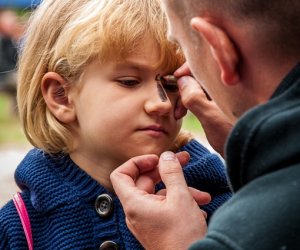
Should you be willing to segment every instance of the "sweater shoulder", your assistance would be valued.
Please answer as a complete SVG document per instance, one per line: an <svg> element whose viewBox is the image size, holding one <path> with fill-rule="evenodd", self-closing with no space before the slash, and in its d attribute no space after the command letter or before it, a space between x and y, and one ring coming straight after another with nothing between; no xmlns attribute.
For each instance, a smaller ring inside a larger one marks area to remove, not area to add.
<svg viewBox="0 0 300 250"><path fill-rule="evenodd" d="M12 200L11 200L3 206L0 211L0 224L1 232L5 231L6 230L11 226L13 222L18 222L20 221L18 216L17 211L14 204Z"/></svg>

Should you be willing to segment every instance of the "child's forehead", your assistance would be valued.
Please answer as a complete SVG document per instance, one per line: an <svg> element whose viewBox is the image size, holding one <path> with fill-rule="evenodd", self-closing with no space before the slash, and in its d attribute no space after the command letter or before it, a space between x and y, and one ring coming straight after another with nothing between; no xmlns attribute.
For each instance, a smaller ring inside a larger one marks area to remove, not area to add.
<svg viewBox="0 0 300 250"><path fill-rule="evenodd" d="M115 55L109 57L107 62L113 63L115 70L126 70L147 71L151 70L166 71L170 72L176 70L183 63L182 56L171 51L167 52L156 46L150 47L145 47L141 46L141 48L127 53L122 55L122 54Z"/></svg>
<svg viewBox="0 0 300 250"><path fill-rule="evenodd" d="M129 56L127 57L122 59L116 60L112 60L111 62L113 65L114 70L119 71L132 71L141 72L156 71L160 71L160 72L164 71L169 73L174 71L177 69L177 65L175 66L167 65L163 63L161 58L157 58L157 60L148 61L145 57L145 61L141 58L131 57L133 56ZM165 61L164 58L163 61Z"/></svg>
<svg viewBox="0 0 300 250"><path fill-rule="evenodd" d="M184 62L183 58L183 54L171 43L165 39L160 40L156 37L147 33L146 33L134 41L128 42L121 44L117 44L120 46L112 46L112 44L107 43L101 47L97 54L97 58L101 64L110 63L116 64L116 68L117 70L126 68L137 69L141 71L145 69L150 69L162 71L166 71L169 73L176 70Z"/></svg>

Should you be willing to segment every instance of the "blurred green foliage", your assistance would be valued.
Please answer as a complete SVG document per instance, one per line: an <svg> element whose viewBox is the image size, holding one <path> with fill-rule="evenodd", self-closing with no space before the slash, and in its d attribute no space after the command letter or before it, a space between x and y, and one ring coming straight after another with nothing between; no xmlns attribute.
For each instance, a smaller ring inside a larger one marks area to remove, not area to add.
<svg viewBox="0 0 300 250"><path fill-rule="evenodd" d="M0 144L23 144L27 143L27 141L23 132L19 121L16 112L14 112L15 107L15 103L12 99L12 97L2 93L0 93Z"/></svg>
<svg viewBox="0 0 300 250"><path fill-rule="evenodd" d="M192 134L197 135L201 134L200 135L204 134L203 128L198 120L192 113L188 112L188 114L184 117L183 122L183 129L190 131Z"/></svg>

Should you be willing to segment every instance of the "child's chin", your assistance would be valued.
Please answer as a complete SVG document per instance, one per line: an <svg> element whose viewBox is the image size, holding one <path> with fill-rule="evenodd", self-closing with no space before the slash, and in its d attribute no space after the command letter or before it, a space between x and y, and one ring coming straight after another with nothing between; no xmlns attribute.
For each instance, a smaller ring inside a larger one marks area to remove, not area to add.
<svg viewBox="0 0 300 250"><path fill-rule="evenodd" d="M159 156L164 152L168 150L168 148L167 147L163 148L159 147L160 148L156 147L150 148L151 147L147 147L143 149L138 152L137 151L138 155L154 154Z"/></svg>

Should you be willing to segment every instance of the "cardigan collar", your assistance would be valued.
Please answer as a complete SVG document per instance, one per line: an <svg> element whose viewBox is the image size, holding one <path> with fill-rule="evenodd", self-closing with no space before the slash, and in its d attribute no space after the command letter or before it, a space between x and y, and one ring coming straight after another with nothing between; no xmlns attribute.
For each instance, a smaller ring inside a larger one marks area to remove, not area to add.
<svg viewBox="0 0 300 250"><path fill-rule="evenodd" d="M69 203L80 200L84 200L87 202L93 202L99 194L106 193L111 195L115 199L117 199L115 195L111 193L102 186L73 162L68 155L63 154L49 155L38 149L32 149L25 157L19 165L15 173L16 182L21 189L29 189L31 194L31 201L34 207L39 211L47 211L53 209L62 204Z"/></svg>

